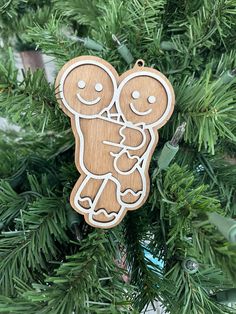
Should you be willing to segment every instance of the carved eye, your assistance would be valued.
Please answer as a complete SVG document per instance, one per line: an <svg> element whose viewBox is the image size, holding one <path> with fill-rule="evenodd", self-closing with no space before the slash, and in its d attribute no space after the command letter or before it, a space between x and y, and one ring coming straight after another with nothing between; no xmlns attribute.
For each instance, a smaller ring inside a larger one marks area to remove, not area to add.
<svg viewBox="0 0 236 314"><path fill-rule="evenodd" d="M95 90L98 92L101 92L103 89L103 85L101 83L97 83L95 86Z"/></svg>
<svg viewBox="0 0 236 314"><path fill-rule="evenodd" d="M154 96L150 96L148 97L148 101L151 105L152 104L156 101L156 97Z"/></svg>
<svg viewBox="0 0 236 314"><path fill-rule="evenodd" d="M137 99L141 96L140 95L139 91L136 90L132 92L132 97L133 99Z"/></svg>
<svg viewBox="0 0 236 314"><path fill-rule="evenodd" d="M81 89L84 89L86 85L86 83L82 80L81 79L78 83L78 87Z"/></svg>

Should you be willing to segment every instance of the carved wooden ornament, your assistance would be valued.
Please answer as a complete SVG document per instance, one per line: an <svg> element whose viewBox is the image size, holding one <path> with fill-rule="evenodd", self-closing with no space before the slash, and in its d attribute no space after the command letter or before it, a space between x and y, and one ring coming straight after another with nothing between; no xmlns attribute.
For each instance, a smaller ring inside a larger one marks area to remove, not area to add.
<svg viewBox="0 0 236 314"><path fill-rule="evenodd" d="M119 76L111 64L100 58L92 56L82 56L71 60L63 66L57 77L56 84L58 99L62 109L71 119L71 123L75 139L75 162L78 170L81 174L72 191L70 199L71 205L76 211L84 215L88 224L100 228L111 228L118 224L128 210L134 210L140 207L146 200L149 193L150 185L148 170L151 158L158 141L158 134L157 130L165 124L172 114L174 106L174 94L172 86L165 76L153 68L144 67L144 60L138 60L133 68Z"/></svg>

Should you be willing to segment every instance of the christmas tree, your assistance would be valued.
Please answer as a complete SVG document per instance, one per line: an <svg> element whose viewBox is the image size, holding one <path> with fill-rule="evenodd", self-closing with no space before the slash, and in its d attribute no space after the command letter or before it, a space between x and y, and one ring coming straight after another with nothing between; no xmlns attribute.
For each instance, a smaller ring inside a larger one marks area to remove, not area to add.
<svg viewBox="0 0 236 314"><path fill-rule="evenodd" d="M235 205L236 169L235 105L236 67L236 0L196 1L151 0L74 0L62 1L17 0L0 2L0 34L2 45L0 52L0 106L1 110L0 131L0 230L0 313L90 314L95 313L140 313L157 299L169 313L178 314L236 313L234 305L236 301L236 209ZM55 93L55 86L48 82L43 68L35 71L35 65L23 71L23 78L19 78L20 70L16 68L13 53L15 51L40 51L54 58L57 70L71 58L83 55L96 55L110 62L120 74L133 66L135 60L142 58L148 66L153 67L165 74L172 83L176 96L175 110L171 119L159 132L160 140L151 162L151 191L147 202L142 208L128 213L120 225L108 230L92 228L85 223L84 218L72 209L69 202L69 195L79 175L74 164L74 140L69 119L59 107Z"/></svg>

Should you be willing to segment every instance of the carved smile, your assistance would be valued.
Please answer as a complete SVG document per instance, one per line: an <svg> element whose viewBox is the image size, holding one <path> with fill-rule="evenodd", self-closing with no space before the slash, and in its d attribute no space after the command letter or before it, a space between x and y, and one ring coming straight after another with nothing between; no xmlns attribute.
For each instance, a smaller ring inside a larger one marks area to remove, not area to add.
<svg viewBox="0 0 236 314"><path fill-rule="evenodd" d="M131 103L129 104L131 109L135 114L140 115L142 116L147 115L150 113L151 113L152 109L151 108L145 111L138 111L133 104L134 103Z"/></svg>
<svg viewBox="0 0 236 314"><path fill-rule="evenodd" d="M78 94L77 92L77 96L80 102L87 105L93 105L97 104L100 100L102 98L98 97L94 100L90 101L85 100L79 93Z"/></svg>

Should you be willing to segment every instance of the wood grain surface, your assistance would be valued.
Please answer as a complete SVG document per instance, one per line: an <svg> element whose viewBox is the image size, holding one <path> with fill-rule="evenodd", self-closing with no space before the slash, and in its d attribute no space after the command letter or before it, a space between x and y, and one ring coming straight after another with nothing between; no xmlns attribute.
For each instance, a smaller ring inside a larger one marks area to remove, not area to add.
<svg viewBox="0 0 236 314"><path fill-rule="evenodd" d="M80 175L71 193L70 201L73 208L84 216L88 224L100 228L111 228L118 224L122 219L127 211L139 208L147 199L150 187L150 182L148 171L151 158L158 141L158 129L168 121L174 109L174 94L172 86L165 76L153 68L144 67L143 61L137 62L133 68L119 76L114 68L107 62L101 58L90 56L83 56L71 60L63 66L56 79L56 94L62 110L71 118L72 129L75 137L75 163Z"/></svg>

